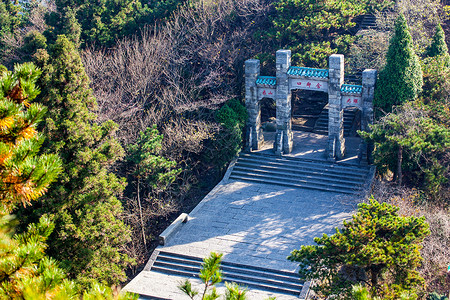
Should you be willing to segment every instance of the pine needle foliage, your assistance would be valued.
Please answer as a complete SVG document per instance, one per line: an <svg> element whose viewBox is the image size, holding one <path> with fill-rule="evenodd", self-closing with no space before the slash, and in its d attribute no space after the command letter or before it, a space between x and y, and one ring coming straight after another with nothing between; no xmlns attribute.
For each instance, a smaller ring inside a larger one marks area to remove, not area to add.
<svg viewBox="0 0 450 300"><path fill-rule="evenodd" d="M385 68L380 72L378 81L376 86L374 104L378 107L387 112L391 111L393 106L401 104L407 101L416 99L419 94L422 90L423 81L421 68L418 57L414 51L412 38L409 32L405 17L401 14L396 20L394 37L392 37L387 54Z"/></svg>
<svg viewBox="0 0 450 300"><path fill-rule="evenodd" d="M54 181L61 171L61 160L54 154L38 155L43 140L42 136L36 131L37 124L43 119L46 109L42 104L32 102L40 92L35 83L42 72L31 63L26 63L21 65L16 65L14 72L7 71L2 73L0 79L0 179L0 200L4 211L11 212L18 202L26 205L44 194L50 183Z"/></svg>
<svg viewBox="0 0 450 300"><path fill-rule="evenodd" d="M373 153L374 161L380 174L386 174L392 172L396 181L424 190L431 196L437 196L448 181L449 168L448 161L448 154L450 150L450 128L431 116L430 108L425 107L419 103L407 103L395 108L394 111L379 119L377 123L371 126L371 132L360 132L362 138L376 147Z"/></svg>
<svg viewBox="0 0 450 300"><path fill-rule="evenodd" d="M221 270L221 263L223 254L211 252L209 256L204 258L201 270L199 276L204 284L204 288L202 293L192 288L191 282L187 279L178 287L179 289L193 300L199 295L201 300L211 300L218 299L220 296L216 289L216 285L223 281L223 274ZM230 283L226 282L226 287L225 300L245 300L247 290L242 288L235 283Z"/></svg>
<svg viewBox="0 0 450 300"><path fill-rule="evenodd" d="M78 285L68 279L65 270L61 269L55 260L45 255L48 239L55 227L49 216L41 216L37 222L28 224L21 233L13 234L17 221L9 213L19 205L25 205L45 193L49 185L54 182L62 169L60 159L54 154L44 154L38 155L43 139L36 130L38 122L42 120L46 110L42 104L31 103L40 92L35 83L42 72L31 63L15 66L14 72L3 70L0 75L0 184L0 262L0 299L26 299L30 300L53 299L119 299L118 293L113 297L112 288L102 287L100 293L94 290L82 292ZM123 294L120 299L135 299L138 297L128 294Z"/></svg>
<svg viewBox="0 0 450 300"><path fill-rule="evenodd" d="M423 218L398 216L398 207L383 203L379 203L372 198L369 203L363 203L359 204L357 213L353 216L351 221L344 221L342 230L336 229L336 234L329 236L325 234L320 238L315 238L316 245L302 246L301 250L294 250L288 258L289 259L300 263L300 274L310 280L317 280L318 284L312 288L322 296L336 299L351 298L352 286L358 283L366 283L372 297L378 296L384 299L397 299L403 292L408 291L413 293L423 286L423 280L416 269L420 265L421 259L420 253L421 245L420 244L429 233L428 225Z"/></svg>
<svg viewBox="0 0 450 300"><path fill-rule="evenodd" d="M167 159L159 154L161 150L161 144L163 139L163 135L160 135L155 125L151 128L147 128L144 132L140 132L140 135L136 142L127 147L128 153L127 159L133 164L134 168L133 174L136 178L140 178L145 183L149 184L150 188L161 190L174 181L181 170L176 168L176 162Z"/></svg>
<svg viewBox="0 0 450 300"><path fill-rule="evenodd" d="M37 62L42 66L43 74L41 81L42 92L39 100L49 108L43 129L46 139L43 145L46 152L58 153L62 159L64 168L59 181L52 185L41 204L34 207L32 211L24 212L27 216L52 214L56 227L50 239L48 253L61 262L61 266L67 270L71 278L76 278L84 287L97 281L109 285L118 284L126 279L124 269L133 262L121 251L130 238L130 230L119 218L123 210L121 202L117 198L124 188L124 180L117 177L108 170L115 161L123 156L123 150L114 137L116 126L113 122L97 123L95 111L96 101L89 86L89 81L78 53L73 43L64 36L59 36L49 55L42 51L37 54Z"/></svg>

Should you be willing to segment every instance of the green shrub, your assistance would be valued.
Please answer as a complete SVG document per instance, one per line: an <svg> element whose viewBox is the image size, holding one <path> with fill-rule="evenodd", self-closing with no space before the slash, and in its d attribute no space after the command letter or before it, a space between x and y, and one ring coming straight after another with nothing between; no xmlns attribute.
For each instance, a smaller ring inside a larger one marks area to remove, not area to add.
<svg viewBox="0 0 450 300"><path fill-rule="evenodd" d="M420 255L421 244L426 236L429 235L429 227L424 217L418 218L413 216L407 217L398 215L399 208L386 203L379 203L372 198L369 203L359 203L357 213L353 216L351 221L344 221L342 230L336 229L336 234L329 236L325 234L320 238L316 237L314 240L317 245L302 246L300 250L294 250L287 259L300 263L300 274L308 280L317 280L317 284L311 288L319 293L323 298L336 299L347 299L352 297L352 286L359 283L364 283L368 289L371 297L379 296L383 299L397 299L405 292L413 294L423 286L424 280L419 274L417 270L422 259Z"/></svg>
<svg viewBox="0 0 450 300"><path fill-rule="evenodd" d="M221 124L223 128L215 134L214 138L211 140L207 146L210 150L206 155L208 161L214 161L220 170L229 162L233 159L240 150L242 145L242 138L243 130L247 117L246 109L238 99L231 99L216 112L216 121Z"/></svg>

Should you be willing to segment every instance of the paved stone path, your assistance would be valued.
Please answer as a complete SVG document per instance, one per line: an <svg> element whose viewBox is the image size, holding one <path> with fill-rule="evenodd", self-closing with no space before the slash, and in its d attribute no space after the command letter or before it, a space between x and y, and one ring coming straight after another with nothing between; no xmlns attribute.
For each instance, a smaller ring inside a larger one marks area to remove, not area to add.
<svg viewBox="0 0 450 300"><path fill-rule="evenodd" d="M163 247L164 251L200 257L206 257L212 251L223 253L225 261L281 270L293 271L297 268L296 264L285 259L291 251L298 248L302 245L313 243L313 238L324 233L334 233L334 228L342 224L342 220L349 218L355 207L355 199L334 193L288 188L270 185L246 183L230 180L217 186L190 214L190 218L169 241L167 246ZM177 293L178 281L174 282L166 275L148 272L128 284L126 290L172 299L188 299ZM277 299L296 299L292 296L277 295ZM261 299L261 293L257 293L249 299ZM157 286L156 282L161 282L162 286ZM173 291L178 295L174 298ZM173 285L168 289L167 284Z"/></svg>
<svg viewBox="0 0 450 300"><path fill-rule="evenodd" d="M356 197L335 193L229 180L225 177L196 207L189 215L189 221L181 226L179 230L168 240L167 245L158 247L167 252L189 255L204 258L213 250L224 254L223 261L279 270L297 271L297 264L286 259L293 249L299 249L301 245L314 244L313 238L324 233L333 234L336 227L341 226L342 220L350 218L360 199ZM164 299L190 299L176 288L184 278L179 276L168 275L152 271L147 267L124 288L142 295L150 295ZM289 156L305 158L324 159L328 137L312 133L296 132L294 150ZM277 294L250 288L247 299L265 299L270 296L276 296L277 300L299 299L293 295ZM358 138L349 138L347 142L348 148L347 163L357 163L355 147L360 143ZM191 280L194 286L200 287L200 280ZM218 291L223 293L225 287L221 284ZM273 153L272 149L262 149L262 151Z"/></svg>

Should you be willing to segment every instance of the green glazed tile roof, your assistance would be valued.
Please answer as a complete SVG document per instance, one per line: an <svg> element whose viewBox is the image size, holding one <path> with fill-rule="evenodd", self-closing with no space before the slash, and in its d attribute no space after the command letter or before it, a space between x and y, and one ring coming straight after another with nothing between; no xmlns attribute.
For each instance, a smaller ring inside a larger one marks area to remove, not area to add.
<svg viewBox="0 0 450 300"><path fill-rule="evenodd" d="M358 85L354 85L344 84L341 87L341 92L346 93L357 94L361 94L362 92L362 86Z"/></svg>
<svg viewBox="0 0 450 300"><path fill-rule="evenodd" d="M276 86L276 77L266 76L258 76L257 81L256 79L256 84L267 85L272 86Z"/></svg>
<svg viewBox="0 0 450 300"><path fill-rule="evenodd" d="M328 78L329 74L329 73L328 69L319 69L303 67L290 67L288 71L288 75L301 76L308 77L327 78Z"/></svg>

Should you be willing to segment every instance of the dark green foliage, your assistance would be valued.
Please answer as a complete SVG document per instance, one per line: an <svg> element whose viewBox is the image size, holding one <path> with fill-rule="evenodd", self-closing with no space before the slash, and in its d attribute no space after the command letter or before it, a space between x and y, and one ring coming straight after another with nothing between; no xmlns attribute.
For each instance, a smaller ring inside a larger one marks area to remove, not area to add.
<svg viewBox="0 0 450 300"><path fill-rule="evenodd" d="M435 292L428 294L427 300L448 300L449 298L445 295L441 295Z"/></svg>
<svg viewBox="0 0 450 300"><path fill-rule="evenodd" d="M377 124L373 125L370 133L361 133L362 137L375 145L373 156L379 172L384 174L388 171L394 172L394 178L399 181L425 190L432 195L437 194L443 186L448 182L449 168L447 155L450 150L450 129L427 114L427 108L421 108L420 106L404 105L379 120Z"/></svg>
<svg viewBox="0 0 450 300"><path fill-rule="evenodd" d="M269 31L269 37L276 40L273 42L277 45L273 48L279 47L292 50L294 63L306 65L312 67L326 67L328 62L328 56L334 53L346 53L355 38L350 30L356 25L353 21L353 18L368 11L373 11L381 9L392 4L392 1L361 1L347 0L343 1L339 0L281 0L276 2L275 7L277 11L273 20L274 29Z"/></svg>
<svg viewBox="0 0 450 300"><path fill-rule="evenodd" d="M46 22L49 26L47 30L44 33L44 34L52 45L56 40L58 35L64 35L73 43L78 47L80 43L80 38L82 29L80 24L76 16L76 9L69 7L61 7L58 12L54 12L47 14L46 18Z"/></svg>
<svg viewBox="0 0 450 300"><path fill-rule="evenodd" d="M51 186L40 207L36 206L30 214L51 214L57 227L49 240L49 254L59 260L70 276L83 284L89 284L97 280L108 285L121 283L126 279L124 270L130 263L130 259L120 251L130 238L130 231L119 218L122 211L122 205L116 197L124 189L124 180L118 178L107 169L123 154L123 150L113 136L115 126L114 122L97 123L95 114L96 102L89 87L89 81L86 75L79 55L73 44L65 36L60 36L53 47L50 57L39 51L44 73L41 80L42 92L40 99L48 108L48 115L43 128L46 139L44 146L46 152L56 152L62 157L64 170L59 181Z"/></svg>
<svg viewBox="0 0 450 300"><path fill-rule="evenodd" d="M20 6L17 1L5 0L0 0L0 38L5 35L14 33L19 27L23 23L22 13L21 15L22 10Z"/></svg>
<svg viewBox="0 0 450 300"><path fill-rule="evenodd" d="M217 111L216 116L217 121L223 126L223 130L218 133L213 141L212 147L214 150L210 155L214 157L215 163L220 169L222 168L240 151L242 143L242 131L245 125L247 118L247 113L245 108L238 99L231 99Z"/></svg>
<svg viewBox="0 0 450 300"><path fill-rule="evenodd" d="M21 50L28 55L31 56L39 49L46 49L47 47L47 40L44 35L43 35L39 32L35 30L31 30L24 38L24 45Z"/></svg>
<svg viewBox="0 0 450 300"><path fill-rule="evenodd" d="M448 65L448 57L450 56L444 55L439 56L426 58L422 60L423 80L424 83L422 92L421 97L426 104L432 102L447 103L449 98L450 92L450 65Z"/></svg>
<svg viewBox="0 0 450 300"><path fill-rule="evenodd" d="M301 250L294 250L288 259L300 263L300 274L309 280L318 280L313 289L325 298L333 295L333 299L350 298L352 286L358 283L364 283L368 286L371 296L379 296L383 299L396 299L402 292L407 291L411 293L417 292L424 283L416 269L421 263L420 244L429 233L428 225L424 218L408 217L399 216L397 207L371 199L370 204L364 203L359 204L357 213L353 216L351 221L344 221L342 230L336 229L336 234L330 236L324 235L320 238L315 238L316 245L302 246Z"/></svg>
<svg viewBox="0 0 450 300"><path fill-rule="evenodd" d="M77 44L81 42L83 46L94 44L98 46L112 46L118 39L135 33L146 24L152 24L156 21L169 17L183 0L151 1L147 3L143 3L138 0L128 0L120 1L106 0L95 3L85 0L56 0L57 12L51 13L47 19L47 23L52 27L46 32L47 36L50 40L54 40L58 34L65 34L69 39Z"/></svg>
<svg viewBox="0 0 450 300"><path fill-rule="evenodd" d="M149 188L161 190L175 180L177 175L181 172L181 169L175 169L176 165L176 161L171 161L159 155L161 148L161 143L163 139L163 135L160 135L155 125L153 128L147 128L145 132L141 132L139 137L135 144L129 145L127 149L128 151L127 160L133 164L132 170L134 169L133 175L135 179L139 178L142 183L147 184ZM148 194L149 190L143 190L144 194Z"/></svg>
<svg viewBox="0 0 450 300"><path fill-rule="evenodd" d="M386 59L386 67L380 72L375 91L375 97L374 104L380 108L387 112L391 111L392 106L398 105L410 100L415 100L422 90L423 81L422 78L422 72L418 58L413 49L413 42L404 16L400 15L396 21L395 32L391 40Z"/></svg>
<svg viewBox="0 0 450 300"><path fill-rule="evenodd" d="M433 37L433 39L431 45L427 48L426 52L426 56L430 57L434 57L444 55L448 56L448 49L447 45L445 41L445 34L443 30L441 25L440 24L436 27L436 31Z"/></svg>

